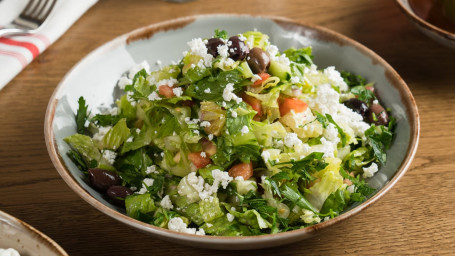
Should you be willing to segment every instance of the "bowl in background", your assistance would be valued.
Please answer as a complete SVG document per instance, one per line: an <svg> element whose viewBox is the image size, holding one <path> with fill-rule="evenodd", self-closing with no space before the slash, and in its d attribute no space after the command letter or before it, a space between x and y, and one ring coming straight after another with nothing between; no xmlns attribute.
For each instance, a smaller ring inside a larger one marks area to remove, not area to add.
<svg viewBox="0 0 455 256"><path fill-rule="evenodd" d="M361 211L376 201L392 187L408 169L416 151L419 137L419 117L417 107L413 97L406 84L388 63L369 49L344 36L321 27L301 23L278 17L259 17L243 15L224 15L218 14L186 17L147 26L121 36L103 45L84 58L68 73L55 90L50 99L45 120L45 134L47 149L58 172L66 182L78 195L100 211L115 219L161 239L191 246L218 249L251 249L271 247L298 241L313 235L321 230L326 230L336 224ZM397 120L396 138L389 152L388 161L368 183L378 190L371 198L359 205L355 205L336 218L302 229L277 234L246 237L202 236L179 233L151 225L128 217L124 210L108 202L102 195L87 184L82 173L71 161L66 154L70 148L62 139L76 132L75 116L78 98L83 96L95 115L97 106L110 106L118 96L117 81L123 73L136 63L146 60L152 64L159 60L165 65L181 58L182 51L186 50L186 42L195 37L211 37L215 29L225 29L230 35L256 29L270 36L270 41L281 49L286 49L292 46L297 47L313 46L314 62L321 68L334 65L337 70L344 70L360 74L368 80L376 82L376 91L385 106L389 107Z"/></svg>
<svg viewBox="0 0 455 256"><path fill-rule="evenodd" d="M68 256L68 254L54 241L50 238L26 223L0 210L0 248L6 249L8 248L12 248L18 251L20 255L27 256Z"/></svg>
<svg viewBox="0 0 455 256"><path fill-rule="evenodd" d="M432 4L436 0L425 0L415 1L414 5L412 4L412 0L395 0L401 9L406 15L411 22L423 33L434 40L450 48L455 49L455 18L453 24L449 24L443 23L447 20L440 14L434 13L428 14L431 12ZM431 23L427 19L421 18L429 16L436 17L436 21ZM412 6L419 7L414 9ZM454 2L454 9L455 7L455 0Z"/></svg>

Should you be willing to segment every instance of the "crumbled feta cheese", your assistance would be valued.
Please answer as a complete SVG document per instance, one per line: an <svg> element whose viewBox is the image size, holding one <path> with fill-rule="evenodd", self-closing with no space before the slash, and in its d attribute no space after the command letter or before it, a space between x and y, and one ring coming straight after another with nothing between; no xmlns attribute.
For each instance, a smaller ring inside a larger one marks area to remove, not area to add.
<svg viewBox="0 0 455 256"><path fill-rule="evenodd" d="M355 192L355 185L352 185L348 186L346 190L351 194Z"/></svg>
<svg viewBox="0 0 455 256"><path fill-rule="evenodd" d="M200 154L201 157L206 158L206 152L203 152L203 150Z"/></svg>
<svg viewBox="0 0 455 256"><path fill-rule="evenodd" d="M158 172L156 169L156 165L152 165L147 167L145 172L147 173L145 174L151 174L153 173L157 174Z"/></svg>
<svg viewBox="0 0 455 256"><path fill-rule="evenodd" d="M208 94L209 93L211 93L211 89L209 88L205 89L204 92Z"/></svg>
<svg viewBox="0 0 455 256"><path fill-rule="evenodd" d="M291 83L295 84L300 82L300 81L299 77L297 77L293 76L293 78L292 76L290 80L291 82Z"/></svg>
<svg viewBox="0 0 455 256"><path fill-rule="evenodd" d="M227 104L224 100L222 103L222 107L226 107L227 105Z"/></svg>
<svg viewBox="0 0 455 256"><path fill-rule="evenodd" d="M271 44L266 47L266 51L272 59L275 58L279 51L277 46Z"/></svg>
<svg viewBox="0 0 455 256"><path fill-rule="evenodd" d="M200 127L205 128L206 127L210 127L211 125L212 124L208 121L203 121L200 123Z"/></svg>
<svg viewBox="0 0 455 256"><path fill-rule="evenodd" d="M130 69L128 73L128 77L129 79L133 79L137 72L138 72L143 69L149 74L150 72L150 66L147 61L144 61L134 66Z"/></svg>
<svg viewBox="0 0 455 256"><path fill-rule="evenodd" d="M207 53L207 48L202 39L200 38L196 38L187 43L190 48L190 53L196 55L201 56L203 59L203 65L206 67L211 67L213 59L213 57L211 54Z"/></svg>
<svg viewBox="0 0 455 256"><path fill-rule="evenodd" d="M261 77L258 75L256 74L255 73L251 79L251 83L252 81L253 83L259 80L261 80Z"/></svg>
<svg viewBox="0 0 455 256"><path fill-rule="evenodd" d="M148 100L153 101L160 100L161 98L155 91L153 92L148 96Z"/></svg>
<svg viewBox="0 0 455 256"><path fill-rule="evenodd" d="M168 210L173 209L173 205L171 200L170 199L169 195L167 195L161 200L160 204L163 208Z"/></svg>
<svg viewBox="0 0 455 256"><path fill-rule="evenodd" d="M209 228L213 226L214 225L210 223L206 223L207 227L209 227Z"/></svg>
<svg viewBox="0 0 455 256"><path fill-rule="evenodd" d="M378 171L378 167L376 163L372 163L369 167L363 167L363 173L364 171L363 176L364 178L368 178L373 177L374 174Z"/></svg>
<svg viewBox="0 0 455 256"><path fill-rule="evenodd" d="M132 135L131 137L130 137L125 141L129 143L134 141L132 140L134 139Z"/></svg>
<svg viewBox="0 0 455 256"><path fill-rule="evenodd" d="M188 228L186 223L184 222L182 218L178 217L173 217L175 218L170 219L168 223L168 228L169 230L183 233L199 235L205 235L205 231L201 228L198 230L195 228Z"/></svg>
<svg viewBox="0 0 455 256"><path fill-rule="evenodd" d="M378 103L379 105L379 101L377 100L373 100L373 102L372 103L377 105Z"/></svg>
<svg viewBox="0 0 455 256"><path fill-rule="evenodd" d="M228 221L231 222L234 220L235 216L229 213L227 213L226 216Z"/></svg>
<svg viewBox="0 0 455 256"><path fill-rule="evenodd" d="M241 41L245 42L247 40L245 36L242 35L244 34L238 34L238 37Z"/></svg>
<svg viewBox="0 0 455 256"><path fill-rule="evenodd" d="M123 76L119 79L118 84L119 88L123 90L125 89L126 85L131 85L132 83L132 79L127 78L129 77Z"/></svg>
<svg viewBox="0 0 455 256"><path fill-rule="evenodd" d="M209 140L213 140L214 135L213 134L209 134L208 137Z"/></svg>
<svg viewBox="0 0 455 256"><path fill-rule="evenodd" d="M179 97L182 96L183 92L182 88L180 87L175 87L177 88L173 88L173 92L175 96Z"/></svg>
<svg viewBox="0 0 455 256"><path fill-rule="evenodd" d="M4 249L0 248L0 256L20 256L20 255L18 251L12 248Z"/></svg>
<svg viewBox="0 0 455 256"><path fill-rule="evenodd" d="M248 133L249 132L249 128L245 125L241 128L241 133L242 135Z"/></svg>
<svg viewBox="0 0 455 256"><path fill-rule="evenodd" d="M172 87L179 82L178 81L178 80L174 78L169 78L171 79L163 79L159 81L158 82L156 85L159 89L160 86L167 86Z"/></svg>
<svg viewBox="0 0 455 256"><path fill-rule="evenodd" d="M233 91L234 91L233 83L228 83L223 91L223 99L228 102L232 100L233 100L237 103L243 102L242 101L242 99L236 95Z"/></svg>
<svg viewBox="0 0 455 256"><path fill-rule="evenodd" d="M284 139L284 143L287 147L291 148L295 146L293 145L297 145L302 144L302 142L298 137L296 133L287 133Z"/></svg>
<svg viewBox="0 0 455 256"><path fill-rule="evenodd" d="M200 121L200 119L195 119L197 118L193 119L189 118L191 117L185 117L184 121L188 124L198 124Z"/></svg>
<svg viewBox="0 0 455 256"><path fill-rule="evenodd" d="M198 135L200 134L199 130L192 130L192 132Z"/></svg>
<svg viewBox="0 0 455 256"><path fill-rule="evenodd" d="M225 172L215 168L212 172L212 176L214 180L212 185L205 183L204 179L200 176L196 176L196 172L192 172L185 177L184 178L190 186L196 190L198 195L201 200L214 200L212 195L216 193L221 184L221 187L226 188L233 178L229 176L228 172ZM182 191L177 192L182 195Z"/></svg>
<svg viewBox="0 0 455 256"><path fill-rule="evenodd" d="M107 160L111 165L114 164L116 156L117 156L117 153L113 151L109 150L104 150L103 153L103 158Z"/></svg>
<svg viewBox="0 0 455 256"><path fill-rule="evenodd" d="M92 139L96 141L101 141L109 130L113 127L111 126L107 126L105 127L100 127L98 128L98 132L94 134Z"/></svg>
<svg viewBox="0 0 455 256"><path fill-rule="evenodd" d="M231 113L232 117L236 118L238 115L236 111L232 111Z"/></svg>
<svg viewBox="0 0 455 256"><path fill-rule="evenodd" d="M138 133L139 135L141 131L138 127L136 130L137 135Z"/></svg>
<svg viewBox="0 0 455 256"><path fill-rule="evenodd" d="M323 74L326 75L332 85L339 87L341 91L346 91L348 88L347 84L341 76L341 75L337 70L336 71L334 66L330 66L325 69L324 68Z"/></svg>
<svg viewBox="0 0 455 256"><path fill-rule="evenodd" d="M269 161L270 157L270 152L269 152L266 150L264 150L261 154L262 157L266 163Z"/></svg>
<svg viewBox="0 0 455 256"><path fill-rule="evenodd" d="M229 49L228 45L224 44L217 46L217 51L219 55L223 58L228 58L229 55L228 50Z"/></svg>
<svg viewBox="0 0 455 256"><path fill-rule="evenodd" d="M303 215L300 216L300 217L305 223L309 224L314 222L318 223L322 221L321 220L320 217L316 216L315 215L313 212L305 209L302 209Z"/></svg>
<svg viewBox="0 0 455 256"><path fill-rule="evenodd" d="M230 67L236 62L231 58L227 58L224 62L224 66Z"/></svg>
<svg viewBox="0 0 455 256"><path fill-rule="evenodd" d="M236 179L234 180L239 181L244 181L244 180L243 176L238 176L234 178Z"/></svg>
<svg viewBox="0 0 455 256"><path fill-rule="evenodd" d="M275 61L279 62L285 65L290 65L290 61L288 57L284 54L281 55L277 57L275 57Z"/></svg>

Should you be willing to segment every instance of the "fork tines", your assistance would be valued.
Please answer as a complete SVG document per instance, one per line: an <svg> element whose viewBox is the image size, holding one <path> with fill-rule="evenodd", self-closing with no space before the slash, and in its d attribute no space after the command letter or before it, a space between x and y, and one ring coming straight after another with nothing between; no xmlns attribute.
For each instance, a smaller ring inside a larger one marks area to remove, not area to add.
<svg viewBox="0 0 455 256"><path fill-rule="evenodd" d="M57 0L30 0L28 4L17 18L12 22L16 25L30 29L36 29L44 22L51 12Z"/></svg>

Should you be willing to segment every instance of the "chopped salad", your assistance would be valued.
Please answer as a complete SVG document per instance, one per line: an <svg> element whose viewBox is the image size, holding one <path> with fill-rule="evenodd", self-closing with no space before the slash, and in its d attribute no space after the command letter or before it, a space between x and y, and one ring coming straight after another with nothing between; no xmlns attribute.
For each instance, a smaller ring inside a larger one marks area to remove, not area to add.
<svg viewBox="0 0 455 256"><path fill-rule="evenodd" d="M334 218L350 206L365 200L375 192L366 182L386 160L386 151L392 143L394 120L375 95L373 83L369 83L361 76L347 72L339 72L332 66L320 70L313 62L312 48L291 48L281 51L269 41L269 36L257 31L250 31L229 37L225 31L216 30L212 39L195 38L188 42L188 50L178 62L164 66L157 60L157 69L150 72L150 65L144 62L137 65L119 79L118 86L126 92L116 103L115 107L104 109L98 114L91 114L84 98L79 98L76 116L77 133L64 139L70 146L68 156L85 175L87 182L112 202L124 208L128 216L156 226L175 231L199 235L234 236L245 236L278 233L302 228Z"/></svg>

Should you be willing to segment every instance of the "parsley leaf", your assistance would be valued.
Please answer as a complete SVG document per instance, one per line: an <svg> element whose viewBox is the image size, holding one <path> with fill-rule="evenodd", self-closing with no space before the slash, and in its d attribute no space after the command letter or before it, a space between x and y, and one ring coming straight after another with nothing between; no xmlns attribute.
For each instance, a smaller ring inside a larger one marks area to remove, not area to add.
<svg viewBox="0 0 455 256"><path fill-rule="evenodd" d="M324 129L327 128L328 124L328 121L326 117L321 114L317 112L315 112L316 116L316 120L319 122L320 122Z"/></svg>
<svg viewBox="0 0 455 256"><path fill-rule="evenodd" d="M123 118L123 116L121 115L100 114L98 114L91 118L91 120L92 122L100 126L112 126L116 124L119 120Z"/></svg>
<svg viewBox="0 0 455 256"><path fill-rule="evenodd" d="M359 86L364 86L366 83L366 79L359 75L356 75L346 71L342 71L341 74L342 77L346 83L349 87Z"/></svg>
<svg viewBox="0 0 455 256"><path fill-rule="evenodd" d="M374 192L377 190L373 188L372 188L366 184L365 180L360 180L359 176L357 177L353 177L348 174L343 168L340 168L340 173L344 179L348 179L354 184L356 188L355 192L351 194L351 200L357 202L361 202L363 201Z"/></svg>
<svg viewBox="0 0 455 256"><path fill-rule="evenodd" d="M85 128L85 124L88 118L88 105L86 105L86 103L85 99L81 96L78 101L78 108L75 119L76 119L77 131L77 133L82 134L87 134L88 132L88 130L86 126Z"/></svg>
<svg viewBox="0 0 455 256"><path fill-rule="evenodd" d="M392 133L387 127L383 126L379 126L379 130L374 124L370 128L365 131L365 136L367 137L367 141L371 146L373 150L373 152L377 160L383 164L385 163L386 159L386 155L385 150L387 150L390 146L393 138L393 134Z"/></svg>
<svg viewBox="0 0 455 256"><path fill-rule="evenodd" d="M329 195L329 196L325 201L320 211L322 214L329 213L332 211L336 213L337 216L341 211L343 211L347 205L347 201L345 200L344 191L339 189L338 190Z"/></svg>
<svg viewBox="0 0 455 256"><path fill-rule="evenodd" d="M223 101L223 93L226 85L230 83L234 84L234 92L238 92L242 86L241 83L244 80L240 71L236 69L228 71L220 72L218 75L214 76L207 77L197 82L190 85L185 92L185 94L199 100L212 101Z"/></svg>
<svg viewBox="0 0 455 256"><path fill-rule="evenodd" d="M215 34L214 36L215 38L228 39L228 35L226 31L224 30L215 29Z"/></svg>
<svg viewBox="0 0 455 256"><path fill-rule="evenodd" d="M370 102L372 100L376 99L376 97L373 92L367 89L363 86L356 86L351 89L351 93L357 96L358 100L366 102Z"/></svg>
<svg viewBox="0 0 455 256"><path fill-rule="evenodd" d="M336 127L341 138L342 146L344 147L346 144L346 135L343 130L333 119L331 115L327 114L326 113L327 120L331 123Z"/></svg>
<svg viewBox="0 0 455 256"><path fill-rule="evenodd" d="M310 47L303 48L297 49L293 47L290 48L284 51L284 53L288 59L297 63L301 63L303 64L310 65L313 63L312 48Z"/></svg>
<svg viewBox="0 0 455 256"><path fill-rule="evenodd" d="M301 177L305 181L311 181L315 179L311 174L322 170L328 165L323 158L324 153L320 152L313 152L304 158L298 161L292 160L288 162L278 163L274 165L285 165L290 164L293 166L289 168L293 171L293 172Z"/></svg>

